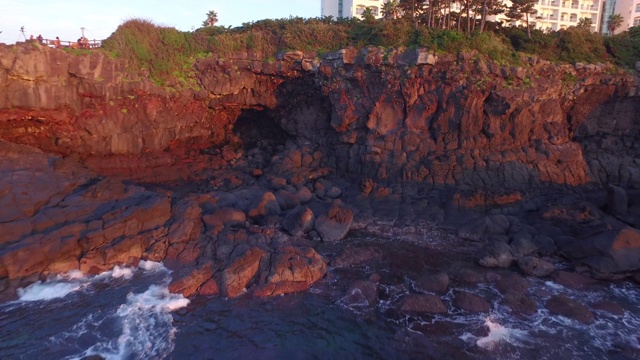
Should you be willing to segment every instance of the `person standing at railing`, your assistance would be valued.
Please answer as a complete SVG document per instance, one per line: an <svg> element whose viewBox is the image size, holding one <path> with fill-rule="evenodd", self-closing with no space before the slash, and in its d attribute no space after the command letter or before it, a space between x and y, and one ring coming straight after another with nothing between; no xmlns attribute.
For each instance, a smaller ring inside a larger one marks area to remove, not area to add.
<svg viewBox="0 0 640 360"><path fill-rule="evenodd" d="M45 43L43 41L44 39L40 33L37 38L38 42L41 44Z"/></svg>
<svg viewBox="0 0 640 360"><path fill-rule="evenodd" d="M54 42L55 48L61 48L61 42L59 38L60 37L56 37L55 41Z"/></svg>

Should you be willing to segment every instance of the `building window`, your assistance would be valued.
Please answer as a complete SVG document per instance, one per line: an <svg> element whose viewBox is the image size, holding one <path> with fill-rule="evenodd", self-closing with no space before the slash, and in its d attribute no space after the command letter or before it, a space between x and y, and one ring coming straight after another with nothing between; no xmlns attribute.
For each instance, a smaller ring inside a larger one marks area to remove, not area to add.
<svg viewBox="0 0 640 360"><path fill-rule="evenodd" d="M638 4L636 4L635 11L636 12L640 12L640 3Z"/></svg>
<svg viewBox="0 0 640 360"><path fill-rule="evenodd" d="M634 17L633 26L640 26L640 17L636 17L635 19Z"/></svg>
<svg viewBox="0 0 640 360"><path fill-rule="evenodd" d="M362 5L358 5L356 8L356 15L361 15L363 14L365 9L366 9L366 7Z"/></svg>
<svg viewBox="0 0 640 360"><path fill-rule="evenodd" d="M379 13L378 7L375 6L371 6L370 8L373 16L377 17Z"/></svg>

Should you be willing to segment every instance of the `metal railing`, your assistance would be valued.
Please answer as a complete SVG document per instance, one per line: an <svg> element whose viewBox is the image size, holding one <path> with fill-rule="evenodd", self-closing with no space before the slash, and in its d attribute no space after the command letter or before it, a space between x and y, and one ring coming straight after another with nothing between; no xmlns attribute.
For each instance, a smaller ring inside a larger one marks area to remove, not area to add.
<svg viewBox="0 0 640 360"><path fill-rule="evenodd" d="M85 39L85 41L70 41L54 39L39 39L35 38L28 41L39 41L43 45L56 48L63 48L86 49L93 49L100 48L103 40L91 40Z"/></svg>

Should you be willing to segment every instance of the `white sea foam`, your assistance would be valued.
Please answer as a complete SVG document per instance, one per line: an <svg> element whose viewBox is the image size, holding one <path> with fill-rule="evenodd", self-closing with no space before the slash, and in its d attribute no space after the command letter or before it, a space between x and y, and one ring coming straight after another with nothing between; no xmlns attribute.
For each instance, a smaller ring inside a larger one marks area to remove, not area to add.
<svg viewBox="0 0 640 360"><path fill-rule="evenodd" d="M138 294L130 293L127 297L127 302L119 307L116 314L121 319L122 329L121 335L116 339L96 344L83 353L80 357L90 355L99 355L108 360L128 358L165 358L173 349L176 329L172 326L173 319L171 312L188 305L190 301L181 295L171 294L166 286L152 285L145 292Z"/></svg>
<svg viewBox="0 0 640 360"><path fill-rule="evenodd" d="M521 341L527 337L527 332L525 331L506 327L498 323L493 321L489 318L485 319L485 324L489 329L489 333L487 336L479 338L473 337L472 335L466 334L462 336L463 340L467 341L476 339L476 345L487 350L493 350L500 342L507 342L514 345L518 345Z"/></svg>
<svg viewBox="0 0 640 360"><path fill-rule="evenodd" d="M148 271L152 271L162 269L166 269L162 263L158 262L150 261L140 260L138 267L144 270Z"/></svg>
<svg viewBox="0 0 640 360"><path fill-rule="evenodd" d="M82 288L82 284L73 282L58 282L60 281L44 282L39 281L30 285L25 288L21 288L16 291L19 297L19 301L42 301L65 297L67 295Z"/></svg>
<svg viewBox="0 0 640 360"><path fill-rule="evenodd" d="M116 265L111 272L111 277L115 278L119 278L130 279L133 275L135 269L134 269L130 267L121 267L117 265Z"/></svg>

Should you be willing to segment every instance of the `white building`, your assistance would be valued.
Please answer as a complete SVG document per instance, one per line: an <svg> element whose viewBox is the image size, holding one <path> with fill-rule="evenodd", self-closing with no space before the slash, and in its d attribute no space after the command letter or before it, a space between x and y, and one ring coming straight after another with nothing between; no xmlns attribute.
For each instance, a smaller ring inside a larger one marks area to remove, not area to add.
<svg viewBox="0 0 640 360"><path fill-rule="evenodd" d="M636 26L640 26L640 0L616 0L614 13L620 14L623 18L623 22L620 28L616 29L614 32L618 34L627 30L631 27Z"/></svg>
<svg viewBox="0 0 640 360"><path fill-rule="evenodd" d="M537 13L529 16L529 23L534 24L535 28L542 30L550 30L555 31L578 25L579 20L583 18L591 20L591 31L595 32L599 31L602 9L602 0L539 0L535 7ZM509 20L502 14L495 19L507 25ZM505 0L505 5L510 6L510 2ZM520 25L524 25L524 21L520 21Z"/></svg>
<svg viewBox="0 0 640 360"><path fill-rule="evenodd" d="M581 18L591 19L591 31L596 32L600 29L603 0L539 0L535 7L538 12L534 15L530 15L529 22L538 29L555 31L567 28L571 26L576 26ZM348 18L360 16L367 7L371 8L376 18L382 17L382 5L388 0L321 0L321 16L332 16L336 18ZM510 21L502 14L495 17L489 17L489 21L501 21L506 25ZM618 2L629 2L628 7L640 3L640 0L618 0ZM451 7L451 11L460 11L460 3L454 2ZM511 6L510 1L504 0L505 6ZM520 21L520 25L524 25L524 21ZM633 18L629 21L633 25Z"/></svg>
<svg viewBox="0 0 640 360"><path fill-rule="evenodd" d="M382 18L382 4L388 0L321 0L321 16L332 16L335 18L345 18L360 17L367 7L371 8L373 15L377 18Z"/></svg>

